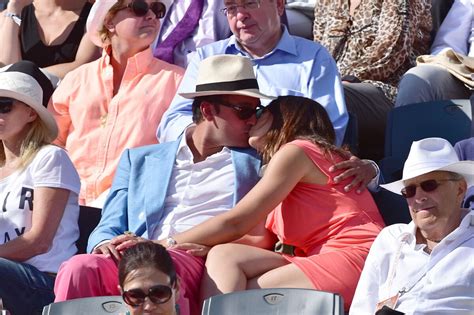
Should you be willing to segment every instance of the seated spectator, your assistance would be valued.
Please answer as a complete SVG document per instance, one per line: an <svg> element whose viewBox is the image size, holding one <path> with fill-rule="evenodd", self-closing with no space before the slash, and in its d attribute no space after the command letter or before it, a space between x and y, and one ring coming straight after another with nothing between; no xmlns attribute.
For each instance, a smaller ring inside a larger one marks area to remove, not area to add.
<svg viewBox="0 0 474 315"><path fill-rule="evenodd" d="M250 60L244 57L231 55L218 55L207 58L201 62L195 90L181 95L194 99L192 108L194 124L188 127L182 137L175 141L124 151L109 195L105 204L101 221L89 238L88 251L95 255L77 255L61 266L55 287L57 301L81 297L117 294L117 261L124 249L144 239L156 240L167 239L172 243L171 237L232 208L257 182L260 163L255 151L247 148L250 127L255 125L257 109L261 110L259 98L268 98L261 93ZM197 298L204 263L203 259L180 250L170 250L180 281L180 314L200 314ZM268 240L260 235L259 231L253 231L251 236L238 240L243 243L261 247L272 247ZM356 178L362 175L353 169Z"/></svg>
<svg viewBox="0 0 474 315"><path fill-rule="evenodd" d="M159 29L159 18L165 14L165 7L159 2L146 2L142 0L96 0L92 8L87 23L88 33L93 43L104 48L102 58L84 65L68 74L53 94L49 107L59 124L59 135L55 143L67 149L80 175L81 185L80 204L102 207L103 200L92 204L101 194L105 195L110 187L121 154L127 148L157 143L154 130L158 125L164 112L168 107L175 93L183 75L183 69L154 58L150 47Z"/></svg>
<svg viewBox="0 0 474 315"><path fill-rule="evenodd" d="M430 45L432 44L441 25L448 13L454 1L455 0L431 0L431 4L432 6L431 11L432 21L431 40Z"/></svg>
<svg viewBox="0 0 474 315"><path fill-rule="evenodd" d="M123 251L116 249L123 243L130 245L144 239L156 240L170 237L233 207L257 182L260 161L255 152L248 148L248 131L256 122L256 111L260 103L259 99L268 97L259 92L257 82L249 59L238 56L221 55L208 58L202 62L193 107L194 124L187 128L185 134L176 141L127 150L123 153L111 191L104 206L101 221L89 238L88 251L94 254L77 255L62 265L55 284L56 302L81 297L118 294L117 265ZM181 298L179 302L181 315L200 314L198 301L200 281L204 264L203 259L178 250L170 250L180 281Z"/></svg>
<svg viewBox="0 0 474 315"><path fill-rule="evenodd" d="M131 315L152 314L178 315L177 302L179 286L176 273L172 259L169 254L163 246L150 242L142 242L126 250L123 254L118 267L118 273L119 283L123 299L129 306L129 312Z"/></svg>
<svg viewBox="0 0 474 315"><path fill-rule="evenodd" d="M469 57L474 57L474 22L473 9L474 3L470 0L455 0L437 33L434 41L431 47L431 56L423 56L418 59L423 62L416 67L411 69L405 74L400 82L395 106L402 106L408 104L438 100L455 99L466 99L470 97L472 88L474 88L474 80L471 79L472 82L470 88L462 81L448 71L446 67L449 63L440 64L446 57L448 60L453 58L446 55L451 52L460 55L460 58Z"/></svg>
<svg viewBox="0 0 474 315"><path fill-rule="evenodd" d="M33 62L38 66L45 69L48 73L59 78L63 78L65 74L83 64L99 57L99 51L84 34L86 20L92 5L86 0L44 1L18 0L10 0L5 10L0 16L0 40L2 44L0 50L0 66L14 63L20 60L28 60Z"/></svg>
<svg viewBox="0 0 474 315"><path fill-rule="evenodd" d="M395 224L383 229L372 246L361 276L349 314L373 314L384 306L403 313L412 314L471 314L474 309L474 292L473 288L474 270L474 211L460 207L467 188L474 184L474 161L459 161L453 148L449 142L440 138L427 138L413 143L404 167L402 180L381 186L395 193L403 195L407 201L412 219L409 224Z"/></svg>
<svg viewBox="0 0 474 315"><path fill-rule="evenodd" d="M383 156L386 116L393 106L400 78L410 68L414 66L416 56L427 53L429 48L431 24L430 13L430 1L421 0L405 1L369 0L348 1L318 0L315 5L314 40L326 47L335 59L342 78L347 109L357 117L359 130L359 156L379 161Z"/></svg>
<svg viewBox="0 0 474 315"><path fill-rule="evenodd" d="M326 109L336 132L336 144L341 145L343 139L348 119L342 87L336 65L333 59L320 44L298 37L289 34L286 27L280 23L284 10L284 0L234 1L224 1L224 11L230 28L233 34L230 38L198 48L196 53L187 68L179 92L187 92L194 89L198 73L198 63L207 57L222 54L228 54L246 56L252 60L257 79L262 93L274 96L292 95L303 96L316 100ZM157 132L160 142L176 140L183 132L188 125L192 123L192 100L181 97L178 92L169 108L164 115ZM264 106L268 103L264 100Z"/></svg>
<svg viewBox="0 0 474 315"><path fill-rule="evenodd" d="M57 134L58 130L54 119L46 108L53 86L39 68L29 61L22 61L12 65L4 72L0 73L0 202L2 209L0 220L0 296L6 309L10 310L12 314L40 314L43 306L53 302L54 297L53 290L55 275L61 263L75 254L76 248L74 244L79 235L77 223L79 213L78 198L80 183L78 175L65 151L50 144Z"/></svg>
<svg viewBox="0 0 474 315"><path fill-rule="evenodd" d="M462 140L456 143L454 148L460 161L467 160L474 161L474 137L470 137L470 138ZM468 187L463 204L464 207L467 208L474 209L474 186L470 186L472 187Z"/></svg>
<svg viewBox="0 0 474 315"><path fill-rule="evenodd" d="M220 12L223 7L223 0L184 0L180 1L165 0L161 1L168 7L167 14L163 19L159 34L154 44L153 43L155 57L180 66L186 69L191 57L198 47L218 41L229 37L231 34L227 20L225 15Z"/></svg>
<svg viewBox="0 0 474 315"><path fill-rule="evenodd" d="M252 190L231 210L213 218L183 233L173 236L173 242L181 249L204 250L202 245L210 246L233 241L241 237L266 220L266 228L278 237L282 251L278 253L270 250L239 244L224 244L212 248L207 258L205 276L201 287L203 298L222 293L258 288L288 287L307 288L334 292L343 295L346 311L349 307L366 257L373 241L383 226L383 221L371 196L367 190L360 194L344 192L344 183L334 184L328 170L335 162L349 158L349 153L335 146L335 133L325 109L315 101L302 97L288 96L279 98L269 104L262 116L249 132L249 144L262 154L264 163L268 163L262 178ZM185 243L196 243L201 245L190 245Z"/></svg>

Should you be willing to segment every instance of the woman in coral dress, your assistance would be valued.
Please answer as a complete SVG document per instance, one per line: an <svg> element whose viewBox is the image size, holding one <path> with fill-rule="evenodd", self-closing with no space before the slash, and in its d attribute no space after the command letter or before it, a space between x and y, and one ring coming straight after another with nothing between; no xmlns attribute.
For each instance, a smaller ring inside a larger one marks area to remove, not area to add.
<svg viewBox="0 0 474 315"><path fill-rule="evenodd" d="M253 288L288 287L317 289L342 294L347 311L350 304L370 246L383 226L383 221L368 190L361 193L344 191L345 181L335 185L329 172L330 165L349 158L350 153L334 145L335 135L332 125L324 108L315 101L303 97L285 96L273 101L250 132L249 144L262 153L264 163L269 163L261 180L233 209L181 234L176 235L171 243L177 243L179 247L188 249L193 252L205 251L204 247L234 241L266 221L267 230L278 237L278 248L284 248L281 252L235 243L224 244L211 248L207 258L207 271L202 284L202 298L217 294Z"/></svg>

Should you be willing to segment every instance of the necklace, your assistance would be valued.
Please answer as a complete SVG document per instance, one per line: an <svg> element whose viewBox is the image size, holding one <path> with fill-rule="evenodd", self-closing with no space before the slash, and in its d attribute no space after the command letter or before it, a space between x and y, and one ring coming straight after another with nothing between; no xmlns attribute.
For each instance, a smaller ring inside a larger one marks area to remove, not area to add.
<svg viewBox="0 0 474 315"><path fill-rule="evenodd" d="M430 238L424 238L427 240L432 242L437 243L441 242L442 239L438 240L428 239Z"/></svg>

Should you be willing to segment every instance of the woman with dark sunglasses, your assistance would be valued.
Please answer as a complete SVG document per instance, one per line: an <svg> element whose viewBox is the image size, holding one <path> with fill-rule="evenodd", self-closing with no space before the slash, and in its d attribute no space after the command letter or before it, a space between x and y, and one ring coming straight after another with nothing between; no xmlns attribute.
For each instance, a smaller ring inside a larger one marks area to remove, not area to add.
<svg viewBox="0 0 474 315"><path fill-rule="evenodd" d="M95 201L94 206L101 207L111 183L122 152L127 148L153 144L157 143L155 132L163 113L168 108L185 71L179 67L154 58L150 47L157 35L160 25L159 18L164 16L166 9L161 2L154 0L96 0L87 21L88 34L93 43L103 49L102 57L71 72L61 83L53 95L49 106L59 125L59 136L55 143L67 149L81 177L81 185L80 204L89 205Z"/></svg>
<svg viewBox="0 0 474 315"><path fill-rule="evenodd" d="M279 243L278 252L246 245L230 243L217 246L210 251L206 261L206 271L200 288L204 299L216 294L255 288L296 287L335 292L343 295L346 311L348 310L366 257L373 241L383 226L383 221L369 192L345 192L344 187L348 182L334 183L329 169L333 163L348 160L350 153L335 146L335 132L327 113L320 104L308 98L293 96L278 97L270 103L250 131L249 144L260 152L267 166L260 181L234 208L195 227L173 237L174 241L166 243L178 243L177 248L187 249L197 254L206 252L202 245L212 246L236 240L266 221L267 236L272 235ZM201 245L190 245L181 243L196 243Z"/></svg>
<svg viewBox="0 0 474 315"><path fill-rule="evenodd" d="M179 295L178 285L176 273L171 257L165 248L161 245L150 242L141 242L126 250L123 254L118 267L119 273L119 283L123 299L129 306L129 314L134 315L149 314L174 315L178 314L177 303Z"/></svg>
<svg viewBox="0 0 474 315"><path fill-rule="evenodd" d="M53 288L56 274L61 263L73 256L77 251L75 243L79 235L77 222L79 213L78 196L80 185L79 177L66 152L60 148L49 144L56 138L58 130L54 119L45 106L53 90L53 86L39 68L29 61L22 61L12 65L4 72L0 72L0 249L0 296L3 300L4 306L14 314L40 314L43 306L52 302L54 298Z"/></svg>

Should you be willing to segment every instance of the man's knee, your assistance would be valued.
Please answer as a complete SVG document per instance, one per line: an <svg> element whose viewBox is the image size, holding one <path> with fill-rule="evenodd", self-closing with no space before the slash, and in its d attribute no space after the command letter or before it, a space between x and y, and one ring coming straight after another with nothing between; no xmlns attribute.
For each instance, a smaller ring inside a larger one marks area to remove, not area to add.
<svg viewBox="0 0 474 315"><path fill-rule="evenodd" d="M89 254L75 255L70 259L61 265L56 280L54 290L56 294L56 302L76 298L93 296L110 295L118 294L118 276L117 265L112 259L103 255Z"/></svg>
<svg viewBox="0 0 474 315"><path fill-rule="evenodd" d="M95 273L99 271L101 267L104 263L104 260L109 259L102 255L86 254L79 254L81 255L76 255L72 257L68 260L62 264L59 270L59 273L76 273L80 275L84 275L84 273Z"/></svg>
<svg viewBox="0 0 474 315"><path fill-rule="evenodd" d="M413 103L432 101L433 100L439 99L446 87L453 84L454 77L444 68L432 65L419 65L407 71L402 78L400 82L395 106L401 106Z"/></svg>

